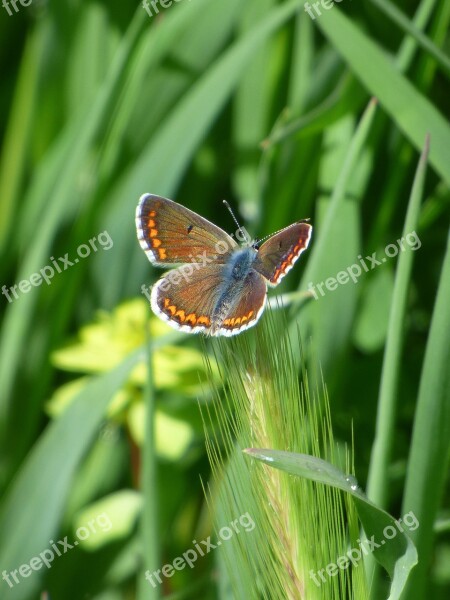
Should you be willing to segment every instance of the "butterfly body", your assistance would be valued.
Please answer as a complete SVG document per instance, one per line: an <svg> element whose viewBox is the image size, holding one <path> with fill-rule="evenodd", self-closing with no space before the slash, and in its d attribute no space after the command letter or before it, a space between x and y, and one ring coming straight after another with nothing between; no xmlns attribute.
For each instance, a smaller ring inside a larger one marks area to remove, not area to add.
<svg viewBox="0 0 450 600"><path fill-rule="evenodd" d="M136 223L138 239L151 262L159 266L169 266L182 265L163 276L152 288L151 305L154 312L173 327L189 333L203 332L212 335L234 335L254 325L262 314L267 296L267 285L276 286L309 243L312 227L306 222L295 223L268 238L260 247L247 241L242 247L223 230L192 211L168 199L145 193L140 199L136 212ZM236 233L238 240L243 232L240 228Z"/></svg>

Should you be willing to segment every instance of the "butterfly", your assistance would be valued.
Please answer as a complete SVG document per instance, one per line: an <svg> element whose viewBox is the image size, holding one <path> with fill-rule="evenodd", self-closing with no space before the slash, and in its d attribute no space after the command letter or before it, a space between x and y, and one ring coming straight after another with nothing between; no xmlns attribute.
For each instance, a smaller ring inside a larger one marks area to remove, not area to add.
<svg viewBox="0 0 450 600"><path fill-rule="evenodd" d="M240 226L236 232L236 238L245 243L240 244L223 230L198 214L169 199L151 194L145 194L140 197L136 212L137 237L151 264L162 267L178 266L162 276L152 288L150 300L153 312L174 328L189 333L203 333L214 336L232 336L256 324L264 309L267 296L267 286L276 286L308 246L313 227L305 221L296 222L277 232L261 243L252 242Z"/></svg>

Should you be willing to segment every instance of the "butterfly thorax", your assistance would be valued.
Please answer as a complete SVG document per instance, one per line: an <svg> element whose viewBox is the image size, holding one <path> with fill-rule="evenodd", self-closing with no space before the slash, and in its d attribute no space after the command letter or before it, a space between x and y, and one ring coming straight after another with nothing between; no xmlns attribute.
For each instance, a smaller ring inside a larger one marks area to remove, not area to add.
<svg viewBox="0 0 450 600"><path fill-rule="evenodd" d="M226 272L230 279L232 279L234 282L246 280L245 279L250 271L257 256L256 250L252 247L244 247L236 250L231 254L226 266Z"/></svg>
<svg viewBox="0 0 450 600"><path fill-rule="evenodd" d="M247 279L253 271L253 265L257 257L257 251L251 247L243 247L232 252L225 267L225 275L223 283L218 291L218 295L212 317L213 327L218 328L237 302L245 285Z"/></svg>

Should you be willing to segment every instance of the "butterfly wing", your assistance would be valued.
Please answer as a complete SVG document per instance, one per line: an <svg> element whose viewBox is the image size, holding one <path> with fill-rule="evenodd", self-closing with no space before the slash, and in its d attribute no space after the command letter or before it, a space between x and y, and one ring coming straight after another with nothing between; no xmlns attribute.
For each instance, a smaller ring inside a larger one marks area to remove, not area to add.
<svg viewBox="0 0 450 600"><path fill-rule="evenodd" d="M299 222L293 224L269 237L260 247L254 265L255 270L265 277L272 286L277 286L284 276L292 267L301 254L308 246L311 236L312 230L312 226L305 222Z"/></svg>
<svg viewBox="0 0 450 600"><path fill-rule="evenodd" d="M173 327L188 333L210 332L213 325L213 314L219 297L224 276L224 265L213 264L201 267L197 270L196 265L186 265L172 270L164 276L153 286L151 296L151 306L156 315ZM192 273L185 272L187 267L193 269Z"/></svg>
<svg viewBox="0 0 450 600"><path fill-rule="evenodd" d="M233 309L231 309L221 324L218 330L217 335L231 336L239 333L255 325L259 319L264 309L267 296L267 288L265 280L260 274L253 270L251 270L244 282L244 284L241 297Z"/></svg>
<svg viewBox="0 0 450 600"><path fill-rule="evenodd" d="M145 194L140 198L136 211L136 220L137 236L140 244L150 261L156 265L177 264L202 261L205 257L219 264L223 264L231 252L238 244L223 230L194 212L173 201L156 195Z"/></svg>
<svg viewBox="0 0 450 600"><path fill-rule="evenodd" d="M227 298L231 309L223 314L221 299L228 284L226 266L216 264L204 266L198 269L195 265L187 265L174 269L164 276L152 287L151 304L154 313L176 329L189 333L203 332L212 335L234 335L255 324L262 312L266 297L266 285L262 276L252 270L248 275L237 298ZM188 274L186 270L189 266L193 271Z"/></svg>

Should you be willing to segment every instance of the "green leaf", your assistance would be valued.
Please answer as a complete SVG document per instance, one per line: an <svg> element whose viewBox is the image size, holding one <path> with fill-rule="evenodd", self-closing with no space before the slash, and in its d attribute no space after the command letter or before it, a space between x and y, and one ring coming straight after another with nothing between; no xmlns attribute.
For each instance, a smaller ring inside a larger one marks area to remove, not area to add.
<svg viewBox="0 0 450 600"><path fill-rule="evenodd" d="M156 438L155 443L158 456L166 460L175 461L180 461L194 440L194 432L192 426L184 420L174 418L160 410L156 410L154 415L155 419L154 428L155 426ZM136 443L141 447L144 445L146 426L146 413L144 403L134 403L127 412L127 416L130 433Z"/></svg>
<svg viewBox="0 0 450 600"><path fill-rule="evenodd" d="M273 450L261 449L248 449L244 451L251 457L261 461L274 468L345 491L351 495L355 503L358 515L369 542L363 543L362 548L371 549L370 542L375 542L380 547L373 547L373 554L378 562L386 569L392 579L389 600L396 600L400 598L411 570L417 563L417 552L414 545L404 530L406 523L396 519L372 503L359 488L354 477L346 475L335 466L322 459L313 456ZM412 519L412 525L418 528L418 522L413 513L404 516ZM352 548L348 553L354 553L356 564L357 548ZM359 561L366 552L359 550Z"/></svg>
<svg viewBox="0 0 450 600"><path fill-rule="evenodd" d="M93 551L111 542L126 538L130 538L141 511L143 501L140 493L134 490L128 490L124 489L104 497L80 510L74 518L73 528L76 537L80 527L88 530L88 536L83 529L79 545L89 551Z"/></svg>

